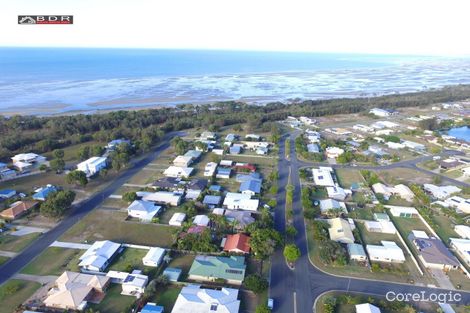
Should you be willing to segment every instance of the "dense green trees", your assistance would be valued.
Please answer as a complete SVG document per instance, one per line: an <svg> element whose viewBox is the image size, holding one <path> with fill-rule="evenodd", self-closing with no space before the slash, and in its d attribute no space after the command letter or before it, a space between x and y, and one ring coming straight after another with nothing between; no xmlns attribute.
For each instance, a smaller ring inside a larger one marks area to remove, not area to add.
<svg viewBox="0 0 470 313"><path fill-rule="evenodd" d="M137 199L138 198L136 192L132 191L128 191L130 192L125 192L122 196L122 200L128 203L130 203Z"/></svg>
<svg viewBox="0 0 470 313"><path fill-rule="evenodd" d="M300 256L301 255L300 250L295 244L289 244L284 247L283 254L287 261L287 262L292 263L294 263Z"/></svg>
<svg viewBox="0 0 470 313"><path fill-rule="evenodd" d="M77 170L76 170L68 173L65 179L68 184L77 184L81 186L85 186L88 182L85 172Z"/></svg>
<svg viewBox="0 0 470 313"><path fill-rule="evenodd" d="M252 274L247 276L246 276L244 280L244 284L246 288L258 294L262 292L268 288L268 281L263 277L257 274Z"/></svg>
<svg viewBox="0 0 470 313"><path fill-rule="evenodd" d="M48 195L47 199L41 204L40 209L41 214L47 217L57 218L62 216L65 212L71 205L75 198L75 193L72 191L58 191Z"/></svg>
<svg viewBox="0 0 470 313"><path fill-rule="evenodd" d="M278 232L271 228L259 228L252 232L250 241L251 249L254 254L255 258L260 260L264 260L274 253L275 248L280 244L282 240L281 236Z"/></svg>

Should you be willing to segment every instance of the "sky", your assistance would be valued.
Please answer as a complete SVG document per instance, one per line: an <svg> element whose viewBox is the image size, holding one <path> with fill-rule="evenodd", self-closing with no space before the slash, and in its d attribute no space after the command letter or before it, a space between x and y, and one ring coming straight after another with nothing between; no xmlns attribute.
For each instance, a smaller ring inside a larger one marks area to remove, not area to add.
<svg viewBox="0 0 470 313"><path fill-rule="evenodd" d="M72 0L0 0L0 46L75 47L101 47L144 48L246 50L329 52L434 55L470 55L468 16L470 1L466 0L287 0ZM17 25L17 15L35 15L74 14L74 25Z"/></svg>

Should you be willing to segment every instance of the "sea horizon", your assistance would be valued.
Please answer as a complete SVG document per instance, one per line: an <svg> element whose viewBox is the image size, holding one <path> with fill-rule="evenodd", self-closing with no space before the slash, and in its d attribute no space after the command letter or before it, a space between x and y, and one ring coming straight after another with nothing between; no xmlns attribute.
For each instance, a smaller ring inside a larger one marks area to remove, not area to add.
<svg viewBox="0 0 470 313"><path fill-rule="evenodd" d="M108 110L171 106L187 103L199 104L233 100L256 104L263 104L274 101L291 101L295 99L325 99L351 97L363 97L419 91L453 85L470 83L470 58L456 57L338 53L206 50L91 48L31 48L5 47L0 49L0 113L5 115L22 114L44 115L66 113L89 113Z"/></svg>

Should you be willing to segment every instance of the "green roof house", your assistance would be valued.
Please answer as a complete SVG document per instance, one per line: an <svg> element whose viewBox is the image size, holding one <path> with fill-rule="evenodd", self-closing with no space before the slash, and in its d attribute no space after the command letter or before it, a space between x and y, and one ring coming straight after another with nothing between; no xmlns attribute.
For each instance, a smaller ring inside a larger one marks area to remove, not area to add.
<svg viewBox="0 0 470 313"><path fill-rule="evenodd" d="M195 259L189 272L189 279L199 281L214 281L218 279L223 279L226 283L240 285L244 279L246 266L245 263L245 258L242 256L233 256L227 257L198 255Z"/></svg>

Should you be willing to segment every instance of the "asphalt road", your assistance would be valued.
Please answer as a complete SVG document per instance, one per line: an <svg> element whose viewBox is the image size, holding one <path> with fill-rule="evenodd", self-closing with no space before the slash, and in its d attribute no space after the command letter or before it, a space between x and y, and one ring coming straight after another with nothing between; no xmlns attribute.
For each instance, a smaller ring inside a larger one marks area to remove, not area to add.
<svg viewBox="0 0 470 313"><path fill-rule="evenodd" d="M285 226L285 188L288 182L289 170L291 174L291 182L295 188L293 203L294 217L293 221L298 233L295 239L295 243L301 249L301 256L296 263L294 270L290 270L286 264L280 248L271 258L272 264L270 286L270 297L274 299L274 312L285 313L283 312L304 313L312 312L315 299L328 291L360 292L384 297L388 292L403 293L423 293L428 297L432 294L447 294L449 290L434 288L422 287L413 285L335 276L324 272L313 265L308 258L308 247L307 247L305 226L300 197L301 187L298 172L299 168L312 164L299 161L296 157L293 138L291 138L291 148L289 160L285 159L284 137L280 142L279 153L280 160L278 165L279 177L279 191L277 197L278 204L275 209L275 226L278 231L284 232ZM461 304L470 304L470 292L457 291L461 294ZM402 164L391 164L389 168L404 167L414 162ZM351 168L362 169L359 166Z"/></svg>
<svg viewBox="0 0 470 313"><path fill-rule="evenodd" d="M134 162L125 170L111 183L102 190L96 193L91 197L84 201L74 206L69 214L63 218L61 222L52 229L41 236L34 242L19 254L5 263L0 268L0 284L4 283L47 248L51 244L76 223L82 219L85 215L98 206L145 166L151 162L163 151L169 147L171 138L177 135L182 136L184 132L173 132L165 135L161 144L152 151L141 157Z"/></svg>

